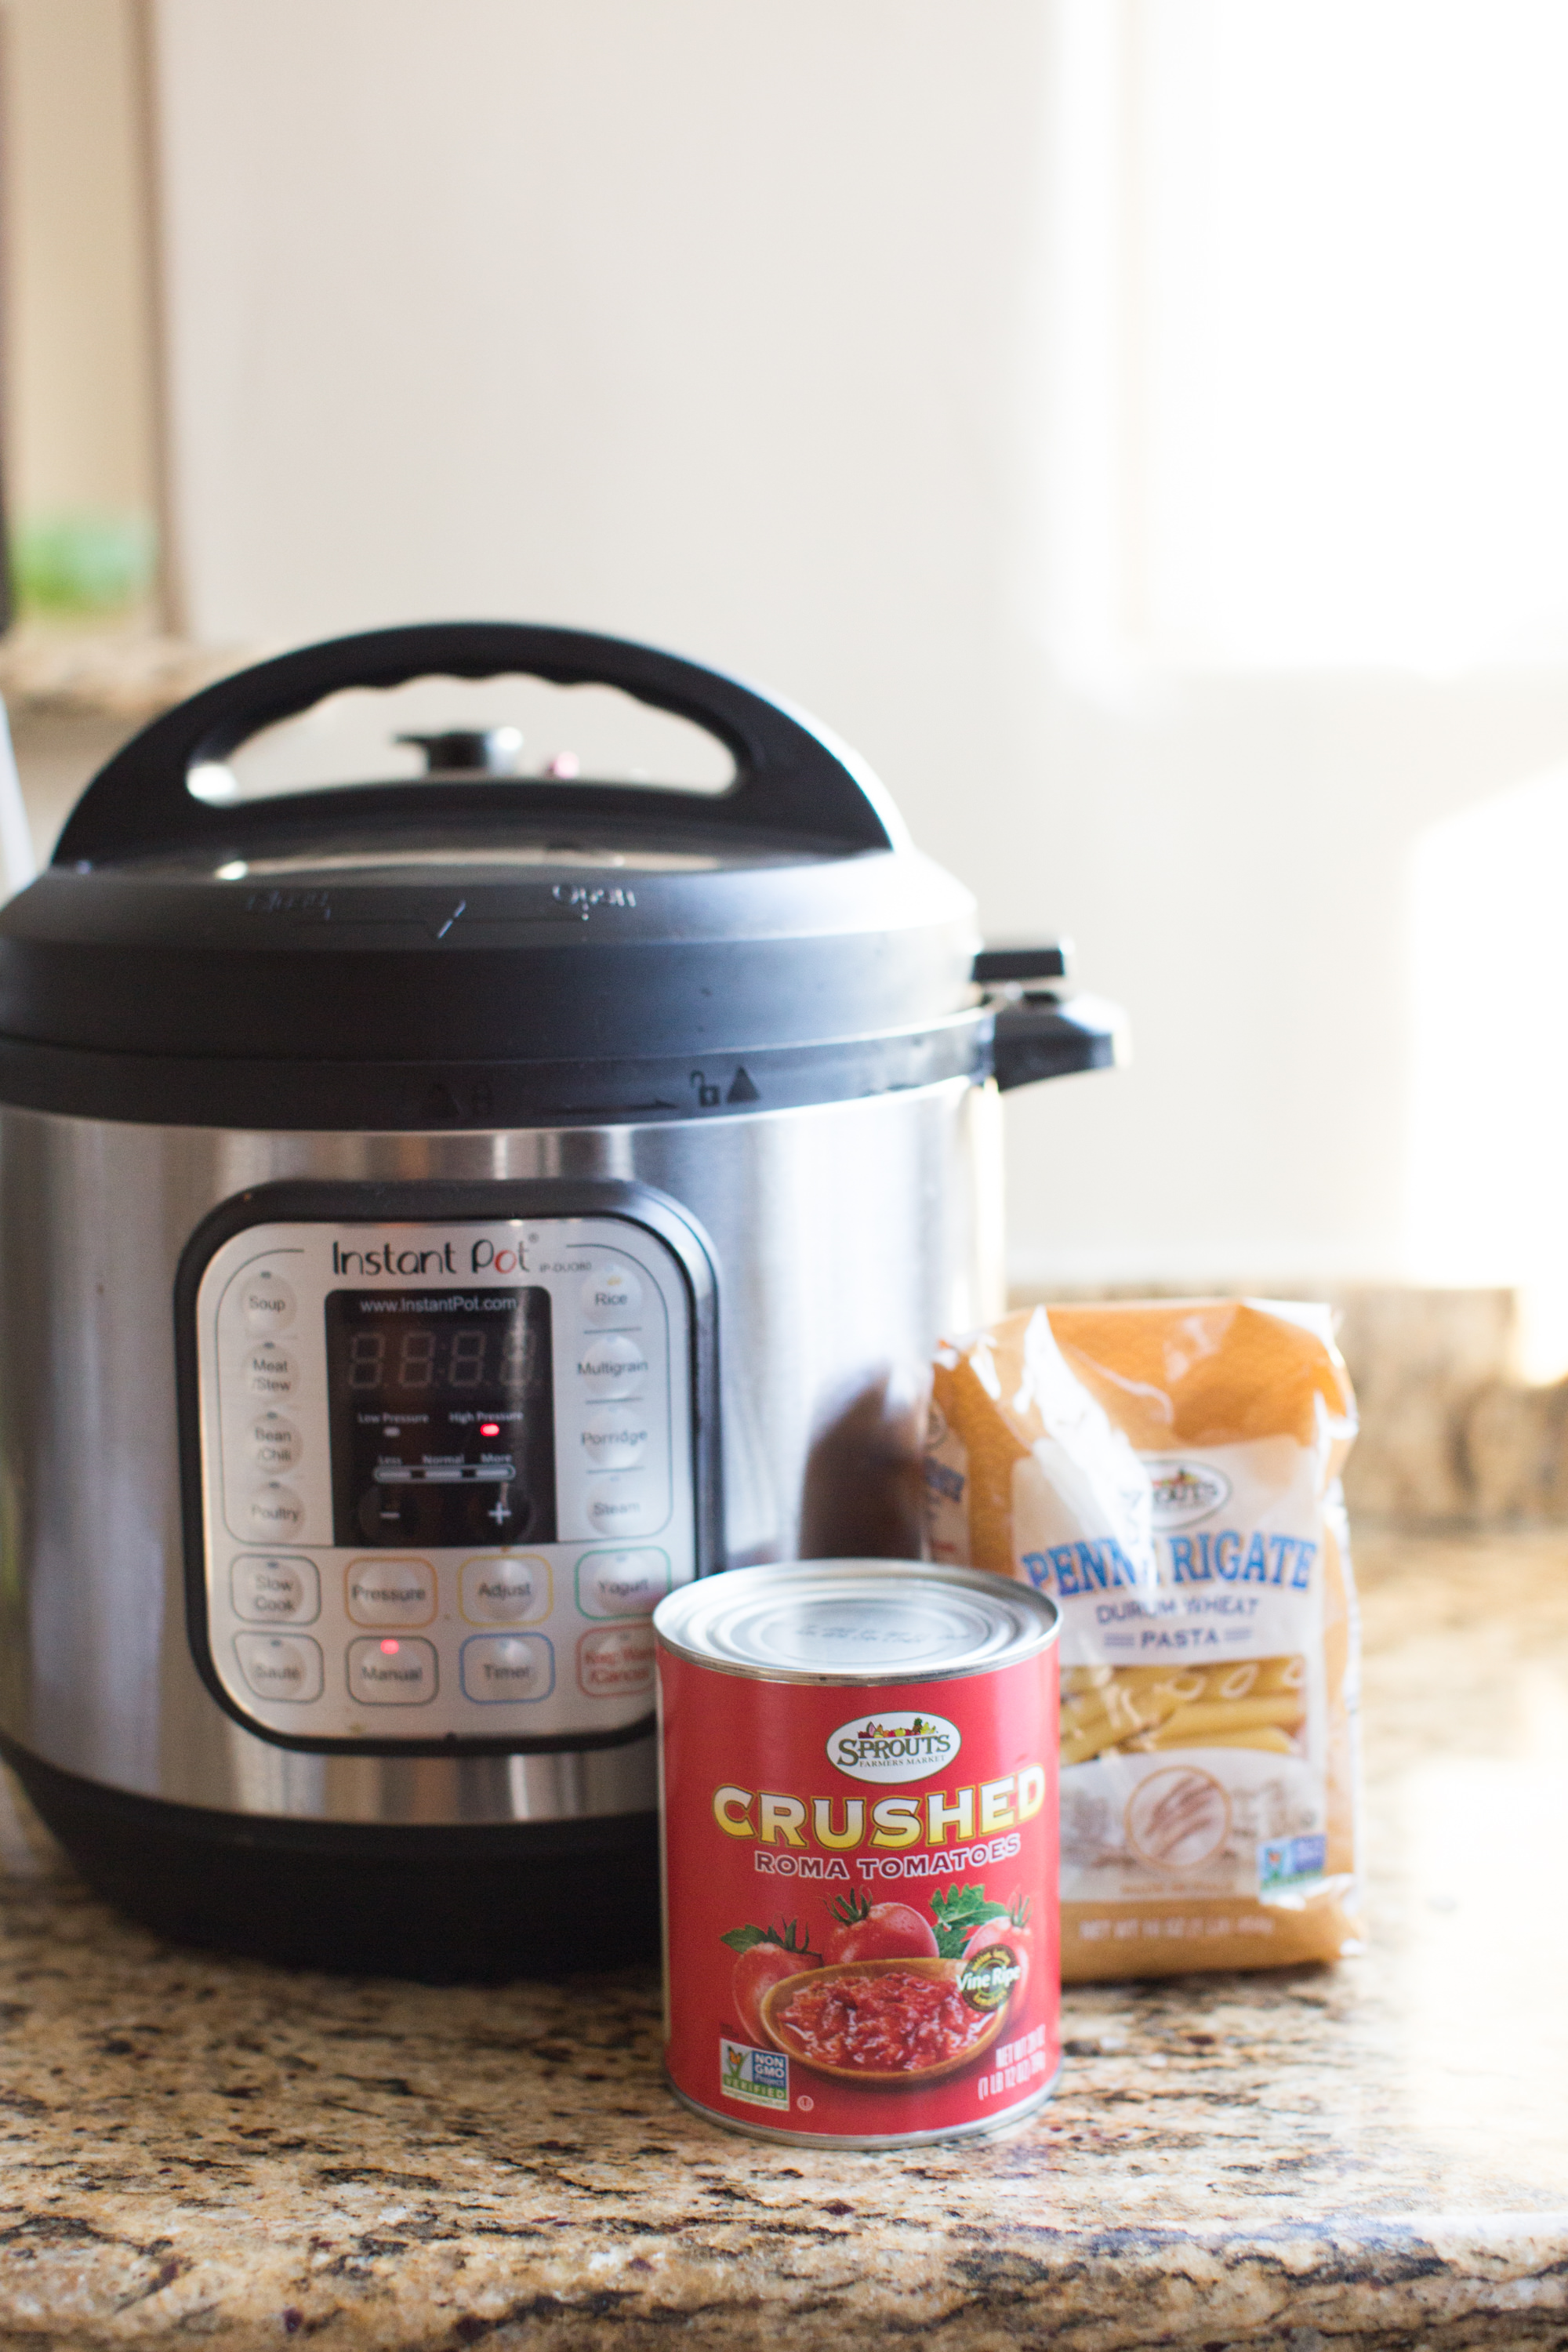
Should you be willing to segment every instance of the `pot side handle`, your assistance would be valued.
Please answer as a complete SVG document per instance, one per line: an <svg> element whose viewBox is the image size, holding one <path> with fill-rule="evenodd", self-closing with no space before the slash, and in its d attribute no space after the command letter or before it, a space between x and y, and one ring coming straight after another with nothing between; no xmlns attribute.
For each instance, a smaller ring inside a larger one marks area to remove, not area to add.
<svg viewBox="0 0 1568 2352"><path fill-rule="evenodd" d="M908 835L883 787L855 754L803 714L721 674L650 646L586 632L508 622L447 622L379 630L303 647L223 678L152 722L117 752L88 787L61 833L52 863L68 867L187 848L232 853L326 825L435 815L457 830L474 820L629 816L662 829L707 833L733 829L839 850L907 848ZM564 685L605 684L692 721L726 744L736 764L736 782L719 796L657 787L518 778L356 785L215 805L196 798L187 784L192 769L222 761L249 737L347 688L388 688L432 674L479 679L514 672Z"/></svg>

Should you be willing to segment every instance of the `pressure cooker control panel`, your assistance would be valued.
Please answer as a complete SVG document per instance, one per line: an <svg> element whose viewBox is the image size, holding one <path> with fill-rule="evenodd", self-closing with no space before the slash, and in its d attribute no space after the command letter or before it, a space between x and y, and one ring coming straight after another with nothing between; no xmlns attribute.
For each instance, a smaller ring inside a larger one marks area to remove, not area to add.
<svg viewBox="0 0 1568 2352"><path fill-rule="evenodd" d="M652 1608L694 1572L690 1303L678 1260L658 1237L628 1219L600 1216L386 1225L307 1222L257 1224L229 1237L208 1261L196 1295L205 1631L212 1671L241 1716L285 1736L359 1743L521 1738L611 1732L647 1717L653 1705Z"/></svg>

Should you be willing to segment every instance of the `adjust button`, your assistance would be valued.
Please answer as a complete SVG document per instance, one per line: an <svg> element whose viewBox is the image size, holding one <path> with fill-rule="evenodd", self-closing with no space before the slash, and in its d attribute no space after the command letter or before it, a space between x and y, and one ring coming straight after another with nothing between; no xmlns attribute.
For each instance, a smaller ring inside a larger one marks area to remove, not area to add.
<svg viewBox="0 0 1568 2352"><path fill-rule="evenodd" d="M642 1300L642 1285L637 1275L624 1262L614 1260L595 1269L583 1285L581 1294L582 1311L586 1324L597 1328L624 1326L636 1321Z"/></svg>
<svg viewBox="0 0 1568 2352"><path fill-rule="evenodd" d="M583 1555L577 1563L576 1579L579 1611L586 1616L609 1618L650 1614L669 1586L669 1565L663 1550L647 1549L608 1550Z"/></svg>
<svg viewBox="0 0 1568 2352"><path fill-rule="evenodd" d="M534 1703L550 1696L554 1684L553 1648L548 1637L537 1634L473 1636L463 1643L460 1658L462 1687L467 1698L481 1704Z"/></svg>
<svg viewBox="0 0 1568 2352"><path fill-rule="evenodd" d="M260 1698L302 1704L319 1698L323 1685L322 1653L316 1642L304 1635L275 1636L257 1633L236 1634L234 1645L241 1672L249 1688Z"/></svg>
<svg viewBox="0 0 1568 2352"><path fill-rule="evenodd" d="M430 1622L437 1612L437 1575L432 1566L423 1559L402 1557L367 1557L352 1561L345 1571L346 1613L356 1623L381 1626L417 1626Z"/></svg>
<svg viewBox="0 0 1568 2352"><path fill-rule="evenodd" d="M589 1468L595 1471L624 1471L642 1466L650 1445L650 1417L642 1407L634 1405L595 1407L584 1416L580 1440Z"/></svg>
<svg viewBox="0 0 1568 2352"><path fill-rule="evenodd" d="M294 1394L300 1380L299 1359L288 1349L262 1340L247 1347L239 1359L239 1379L246 1392L253 1398L277 1402Z"/></svg>
<svg viewBox="0 0 1568 2352"><path fill-rule="evenodd" d="M231 1590L236 1615L253 1623L312 1622L320 1612L320 1580L315 1564L304 1559L268 1554L245 1554L234 1559L231 1571Z"/></svg>
<svg viewBox="0 0 1568 2352"><path fill-rule="evenodd" d="M285 1539L298 1538L305 1523L306 1512L302 1500L293 1489L274 1479L256 1491L246 1505L245 1521L252 1534L262 1538Z"/></svg>
<svg viewBox="0 0 1568 2352"><path fill-rule="evenodd" d="M296 1297L290 1286L275 1272L262 1266L241 1276L239 1284L239 1304L247 1329L255 1337L280 1334L291 1328L296 1318Z"/></svg>
<svg viewBox="0 0 1568 2352"><path fill-rule="evenodd" d="M437 1686L437 1650L427 1640L389 1637L355 1639L348 1645L347 1677L351 1696L363 1704L383 1706L420 1706L434 1699Z"/></svg>
<svg viewBox="0 0 1568 2352"><path fill-rule="evenodd" d="M460 1573L460 1603L463 1615L472 1623L517 1624L548 1616L552 1603L552 1577L548 1562L526 1554L471 1559L463 1564Z"/></svg>

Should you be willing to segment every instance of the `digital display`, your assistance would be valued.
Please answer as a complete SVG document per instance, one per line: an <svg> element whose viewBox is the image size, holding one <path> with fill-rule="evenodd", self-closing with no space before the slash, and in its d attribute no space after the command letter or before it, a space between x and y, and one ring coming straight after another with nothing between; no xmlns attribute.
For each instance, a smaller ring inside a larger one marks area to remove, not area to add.
<svg viewBox="0 0 1568 2352"><path fill-rule="evenodd" d="M556 1540L550 1298L542 1287L473 1291L333 1291L325 1300L335 1541L338 1545L423 1548L509 1545L522 1539Z"/></svg>

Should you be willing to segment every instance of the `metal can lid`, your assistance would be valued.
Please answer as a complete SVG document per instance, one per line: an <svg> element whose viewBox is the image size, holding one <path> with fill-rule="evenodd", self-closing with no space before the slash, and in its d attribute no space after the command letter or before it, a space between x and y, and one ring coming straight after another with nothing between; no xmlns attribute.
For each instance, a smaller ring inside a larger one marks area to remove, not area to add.
<svg viewBox="0 0 1568 2352"><path fill-rule="evenodd" d="M660 1644L675 1654L720 1671L780 1683L871 1685L956 1678L994 1671L1036 1655L1056 1640L1059 1620L1055 1604L1029 1587L988 1571L904 1561L847 1559L774 1565L731 1570L679 1587L658 1604L652 1622Z"/></svg>

